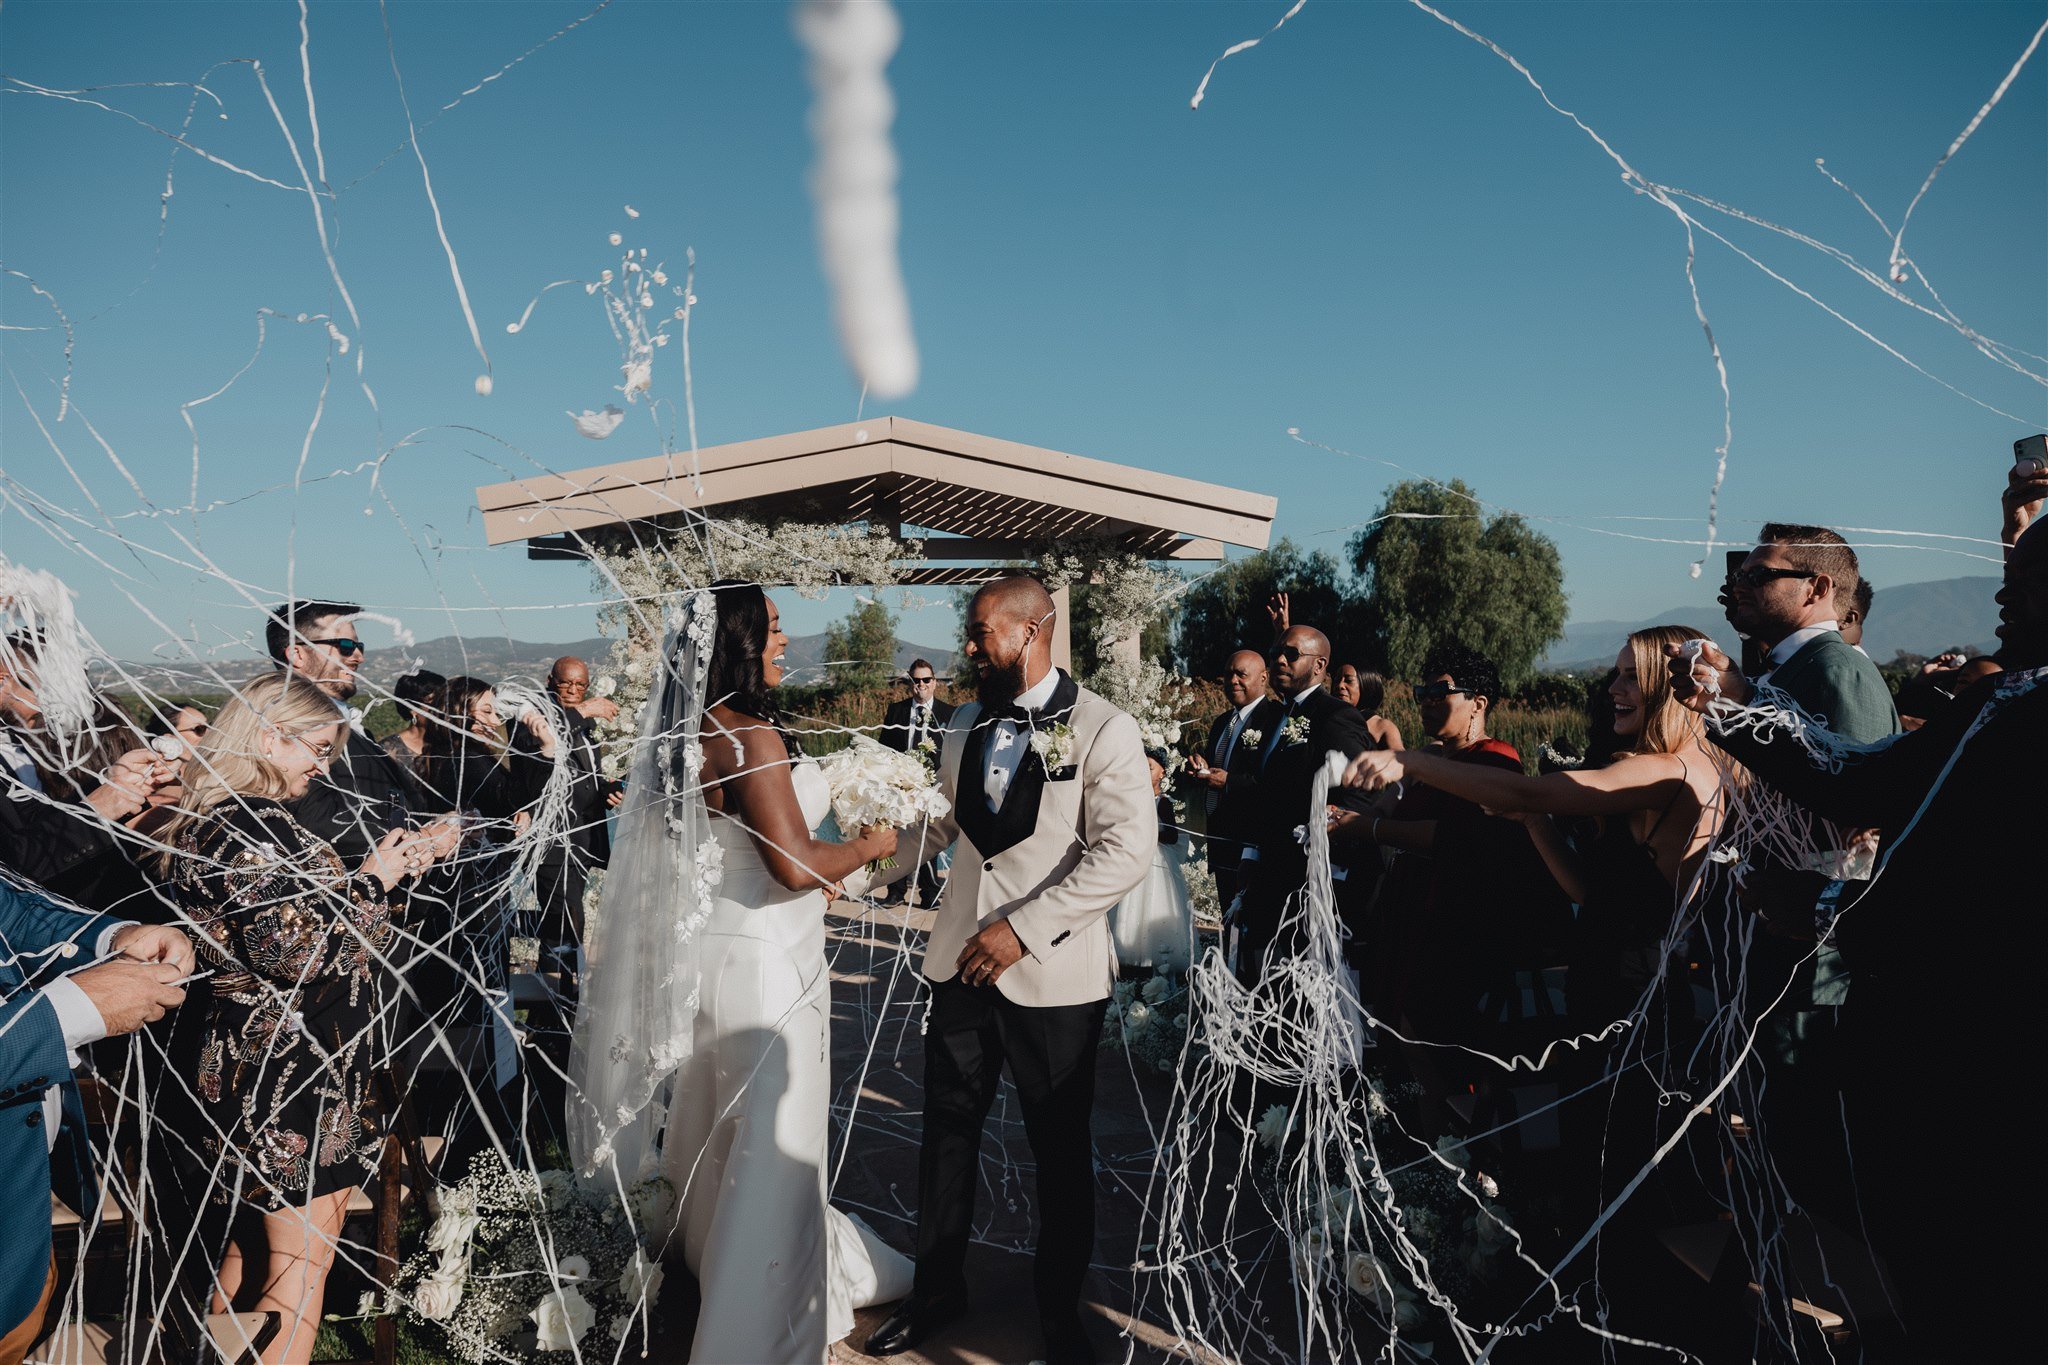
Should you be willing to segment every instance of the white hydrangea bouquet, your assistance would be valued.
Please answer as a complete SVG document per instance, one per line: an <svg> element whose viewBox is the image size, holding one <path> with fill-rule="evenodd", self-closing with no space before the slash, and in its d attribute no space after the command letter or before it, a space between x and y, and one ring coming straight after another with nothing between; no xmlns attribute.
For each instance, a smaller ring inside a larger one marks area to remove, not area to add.
<svg viewBox="0 0 2048 1365"><path fill-rule="evenodd" d="M918 755L887 748L869 736L859 735L845 748L825 756L819 764L829 786L834 816L841 831L849 836L868 826L910 829L950 814L951 804L938 787L936 775ZM884 869L896 866L894 857L878 860L874 867Z"/></svg>
<svg viewBox="0 0 2048 1365"><path fill-rule="evenodd" d="M555 1361L612 1357L631 1336L660 1337L652 1318L665 1272L644 1248L664 1236L674 1215L675 1195L667 1180L656 1178L631 1187L623 1204L614 1192L590 1193L567 1170L504 1170L490 1153L481 1153L460 1183L440 1189L423 1248L405 1262L382 1311L395 1313L408 1328L435 1330L445 1338L445 1354L466 1362ZM366 1295L362 1315L375 1316L379 1307Z"/></svg>

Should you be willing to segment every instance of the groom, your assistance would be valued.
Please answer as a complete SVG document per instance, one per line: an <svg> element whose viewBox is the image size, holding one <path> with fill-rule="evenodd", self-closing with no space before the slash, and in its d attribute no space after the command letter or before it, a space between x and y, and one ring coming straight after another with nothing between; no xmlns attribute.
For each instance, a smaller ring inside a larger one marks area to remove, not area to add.
<svg viewBox="0 0 2048 1365"><path fill-rule="evenodd" d="M924 859L961 840L939 903L922 970L933 988L925 1036L925 1127L921 1146L916 1278L913 1293L865 1343L868 1355L904 1352L967 1309L964 1274L983 1125L1006 1065L1017 1091L1037 1170L1040 1227L1033 1273L1048 1365L1093 1361L1077 1310L1096 1230L1091 1121L1097 1049L1116 969L1107 913L1143 878L1153 855L1156 819L1139 729L1132 718L1051 666L1053 601L1036 579L1010 576L983 587L970 604L964 650L977 672L979 701L955 713L942 749L939 779L953 813L933 824L893 878L905 877Z"/></svg>

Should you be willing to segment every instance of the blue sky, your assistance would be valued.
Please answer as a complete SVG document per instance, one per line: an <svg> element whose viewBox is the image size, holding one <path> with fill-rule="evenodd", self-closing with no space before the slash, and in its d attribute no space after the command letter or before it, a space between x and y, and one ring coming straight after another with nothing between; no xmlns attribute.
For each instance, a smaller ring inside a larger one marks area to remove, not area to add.
<svg viewBox="0 0 2048 1365"><path fill-rule="evenodd" d="M0 550L75 585L85 621L116 652L244 650L255 601L298 590L366 600L412 629L570 640L593 632L585 573L483 546L472 490L537 465L567 469L656 452L641 410L601 446L577 437L564 414L616 399L618 353L591 298L558 289L517 337L505 332L541 285L615 264L614 230L679 271L686 246L699 258L692 340L699 435L705 445L850 420L859 394L836 345L812 229L802 59L783 3L655 4L618 0L425 127L420 141L496 378L488 399L412 153L376 6L313 3L309 49L337 263L363 322L345 320L307 200L180 153L160 254L158 213L172 143L120 113L12 90L0 99L0 258L47 289L74 324L73 410L57 422L61 331L0 332L0 437L9 485ZM1275 494L1281 534L1337 553L1401 465L1554 522L1576 618L1633 617L1702 595L1685 571L1697 548L1615 536L1700 537L1722 417L1716 376L1686 288L1682 230L1500 59L1406 4L1313 1L1275 36L1221 66L1199 112L1187 102L1209 61L1280 17L1284 3L906 3L895 64L905 266L924 374L902 415ZM1793 227L1881 267L1887 235L1813 164L1819 156L1891 223L2048 15L2032 4L1453 4L1446 11L1504 46L1647 176ZM1722 527L1740 540L1767 518L1989 537L2011 440L2044 425L2044 390L1808 247L1704 210L1707 223L1967 396L1916 372L1713 241L1700 241L1699 289L1728 363L1735 420ZM309 167L313 156L295 5L9 3L0 13L4 73L177 128L190 89L103 87L196 80L218 61L256 58ZM1906 245L1952 310L1985 336L2048 355L2048 53L2039 53L1918 207ZM590 3L394 3L388 13L405 88L420 121L589 9ZM229 162L291 184L299 172L249 64L214 69L189 138ZM1883 584L1993 572L1964 542L1865 535L1867 574ZM201 513L190 514L194 443L179 407L220 388L252 357L259 309L273 310L263 353L225 394L193 409ZM50 307L13 275L0 280L4 322L45 328ZM906 618L905 636L943 645L954 617L948 605ZM381 468L291 486L327 380L303 474L357 469L412 435ZM845 611L845 599L785 605L798 631ZM355 346L344 358L298 313L336 315ZM33 497L76 516L59 535L21 509ZM680 398L680 352L666 349L655 390ZM141 500L84 425L89 420L142 486ZM1288 440L1288 427L1363 457L1348 460Z"/></svg>

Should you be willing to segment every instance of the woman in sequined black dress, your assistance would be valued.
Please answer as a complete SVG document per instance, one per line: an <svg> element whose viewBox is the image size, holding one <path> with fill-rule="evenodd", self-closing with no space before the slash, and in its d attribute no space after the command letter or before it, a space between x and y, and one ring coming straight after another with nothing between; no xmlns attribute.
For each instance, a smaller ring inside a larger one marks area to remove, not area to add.
<svg viewBox="0 0 2048 1365"><path fill-rule="evenodd" d="M166 833L166 873L197 939L202 967L213 972L205 1026L180 1039L194 1054L174 1058L180 1074L191 1078L197 1126L189 1132L187 1190L202 1189L215 1210L206 1225L222 1223L219 1210L259 1212L269 1265L252 1270L237 1244L221 1257L215 1289L220 1305L254 1297L253 1309L283 1314L284 1329L262 1356L266 1363L308 1361L349 1192L374 1171L382 1126L372 1073L379 974L402 882L427 866L432 851L425 835L403 829L387 835L358 869L347 869L330 845L298 824L282 803L302 794L341 740L345 716L324 691L280 673L252 682L230 701L187 767L187 793Z"/></svg>

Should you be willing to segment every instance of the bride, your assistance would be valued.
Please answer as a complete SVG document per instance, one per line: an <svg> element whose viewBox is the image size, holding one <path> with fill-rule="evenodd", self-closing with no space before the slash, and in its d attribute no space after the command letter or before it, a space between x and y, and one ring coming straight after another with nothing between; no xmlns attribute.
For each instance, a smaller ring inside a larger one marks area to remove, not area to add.
<svg viewBox="0 0 2048 1365"><path fill-rule="evenodd" d="M678 1208L667 1251L681 1256L700 1283L701 1302L691 1361L817 1364L852 1327L854 1308L899 1298L910 1291L910 1262L827 1202L830 1000L825 945L826 889L864 864L894 852L896 831L869 828L843 844L814 836L830 806L825 778L782 727L770 690L780 682L786 641L775 606L758 586L726 581L693 595L670 624L661 680L645 711L618 842L589 944L590 972L572 1046L571 1148L584 1177L624 1187L659 1171L675 1188ZM666 1093L666 1132L654 1144Z"/></svg>

